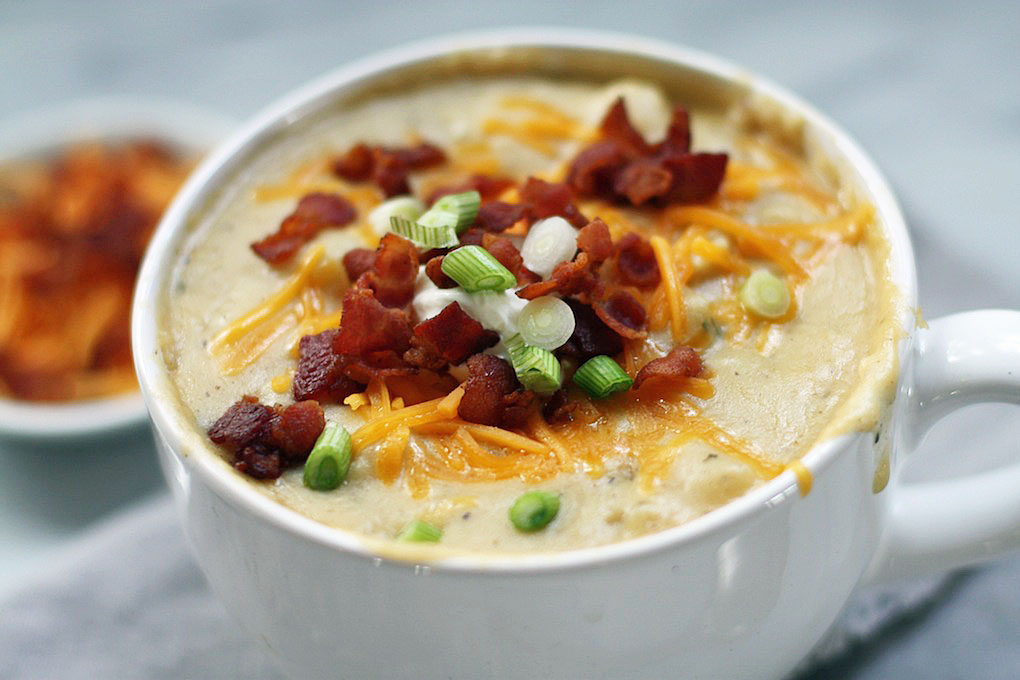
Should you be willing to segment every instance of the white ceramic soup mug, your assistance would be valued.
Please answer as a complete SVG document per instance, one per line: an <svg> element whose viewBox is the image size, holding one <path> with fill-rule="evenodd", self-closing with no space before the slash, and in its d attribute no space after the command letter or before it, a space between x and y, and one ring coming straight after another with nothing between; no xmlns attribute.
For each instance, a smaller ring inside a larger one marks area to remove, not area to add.
<svg viewBox="0 0 1020 680"><path fill-rule="evenodd" d="M641 38L589 33L530 30L455 36L400 49L344 67L288 96L243 128L200 167L167 214L151 246L140 277L134 311L135 354L142 390L151 415L165 472L176 497L190 543L213 589L240 622L292 677L478 678L595 677L778 678L789 672L824 634L860 582L962 565L1020 546L1020 464L992 473L916 486L898 484L900 465L935 419L962 405L980 401L1020 401L1020 312L972 311L917 327L914 260L902 216L888 186L870 160L844 132L798 98L755 76L703 54ZM897 397L880 429L845 435L817 446L802 458L815 480L811 492L802 497L794 472L788 471L716 511L678 527L617 544L552 554L465 556L422 562L381 554L356 535L324 526L273 502L205 448L205 434L178 405L160 350L160 319L170 270L197 215L251 158L263 141L280 135L307 116L343 106L353 96L460 72L562 75L607 81L630 74L664 85L682 81L713 97L755 94L804 119L808 137L848 171L857 191L874 205L892 248L891 275L906 300ZM872 487L887 463L891 480L879 493Z"/></svg>

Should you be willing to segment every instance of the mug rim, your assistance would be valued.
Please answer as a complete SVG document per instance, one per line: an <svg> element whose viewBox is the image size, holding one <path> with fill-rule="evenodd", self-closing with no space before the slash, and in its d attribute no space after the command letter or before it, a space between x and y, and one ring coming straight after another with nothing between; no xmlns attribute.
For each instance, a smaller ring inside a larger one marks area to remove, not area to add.
<svg viewBox="0 0 1020 680"><path fill-rule="evenodd" d="M158 298L192 214L217 190L217 182L235 170L248 151L292 122L318 110L337 92L401 67L461 52L535 48L596 50L663 61L697 71L766 95L825 135L839 158L849 164L868 194L890 245L889 276L900 295L900 322L903 334L898 343L898 377L902 379L913 327L917 293L913 251L902 214L886 179L867 155L845 131L805 101L771 81L705 52L639 35L557 27L522 27L456 33L418 41L350 62L291 91L252 118L210 154L188 180L162 220L152 240L138 278L132 316L132 342L141 391L158 435L173 453L223 499L276 528L354 557L410 565L426 564L433 570L482 573L531 573L599 566L620 560L631 559L696 542L752 516L791 501L800 495L796 474L790 469L722 506L684 524L620 542L565 551L516 554L473 553L432 555L413 551L403 555L387 541L324 525L263 495L222 461L204 454L192 455L183 450L196 432L171 397L172 384L159 359ZM799 459L814 476L821 473L859 432L852 432L821 441Z"/></svg>

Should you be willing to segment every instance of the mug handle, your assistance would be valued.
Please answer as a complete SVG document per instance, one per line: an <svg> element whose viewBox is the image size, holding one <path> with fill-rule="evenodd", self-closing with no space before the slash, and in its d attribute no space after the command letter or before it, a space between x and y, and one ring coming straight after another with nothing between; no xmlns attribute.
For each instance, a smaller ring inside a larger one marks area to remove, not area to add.
<svg viewBox="0 0 1020 680"><path fill-rule="evenodd" d="M944 481L896 485L890 498L884 530L876 556L865 580L869 582L891 581L943 571L996 556L1020 546L1020 462L999 469ZM1020 404L1020 312L1007 310L975 310L933 320L928 328L918 328L913 358L913 382L908 391L903 442L908 453L914 450L934 423L955 409L980 402L1006 402Z"/></svg>

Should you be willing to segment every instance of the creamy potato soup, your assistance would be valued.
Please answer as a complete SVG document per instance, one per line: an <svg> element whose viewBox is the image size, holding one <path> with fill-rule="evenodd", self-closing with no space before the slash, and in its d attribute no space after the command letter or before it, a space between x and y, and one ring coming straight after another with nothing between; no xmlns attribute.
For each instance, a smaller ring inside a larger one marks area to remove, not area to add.
<svg viewBox="0 0 1020 680"><path fill-rule="evenodd" d="M811 479L797 459L824 437L876 427L893 389L897 300L887 277L887 248L871 209L803 139L800 127L747 102L687 112L651 84L631 80L601 84L495 77L442 82L341 107L270 140L204 211L179 257L164 305L163 357L197 429L209 433L208 453L231 465L262 493L310 518L369 538L432 542L451 549L497 553L564 550L616 542L675 526L708 513L793 466L807 493Z"/></svg>

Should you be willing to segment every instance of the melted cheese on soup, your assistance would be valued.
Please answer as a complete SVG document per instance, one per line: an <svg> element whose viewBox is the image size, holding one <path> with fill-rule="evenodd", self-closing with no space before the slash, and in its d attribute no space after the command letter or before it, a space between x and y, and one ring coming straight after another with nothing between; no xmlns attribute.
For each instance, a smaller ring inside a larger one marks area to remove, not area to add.
<svg viewBox="0 0 1020 680"><path fill-rule="evenodd" d="M656 289L637 293L650 318L647 342L627 342L619 363L631 373L684 338L697 345L707 371L678 394L655 392L608 401L584 400L573 423L552 426L535 417L526 431L504 434L444 417L436 402L417 409L394 401L383 383L323 409L355 435L355 455L345 484L330 493L306 489L299 466L271 482L251 481L260 492L313 519L373 539L392 539L409 520L422 519L443 529L441 548L497 553L565 550L619 541L678 525L719 507L783 471L824 436L875 426L893 389L896 296L887 280L885 243L869 209L822 159L809 163L795 125L779 125L739 102L730 109L692 111L694 149L729 153L730 163L719 196L709 204L637 210L591 198L577 203L584 215L604 219L614 238L634 229L651 239L663 277ZM328 159L359 142L397 146L421 138L446 149L451 163L411 175L417 196L476 172L562 181L567 164L594 136L599 120L617 96L625 96L634 126L652 142L663 137L673 108L658 88L636 81L600 85L521 78L494 78L441 83L340 108L266 143L205 211L182 252L165 300L165 360L175 379L180 401L202 432L241 395L255 395L264 403L289 402L297 339L340 323L340 297L349 284L338 261L352 247L376 247L379 237L366 217L382 196L372 188L339 180L328 172ZM358 206L358 221L347 227L322 231L288 266L272 268L253 254L248 245L273 231L301 196L314 191L338 192ZM739 305L733 285L751 268L769 267L797 281L793 318L773 322L756 318ZM521 493L535 487L561 494L561 512L543 532L521 533L507 519L508 508ZM503 333L520 307L510 304L488 315ZM209 441L200 455L222 456Z"/></svg>

